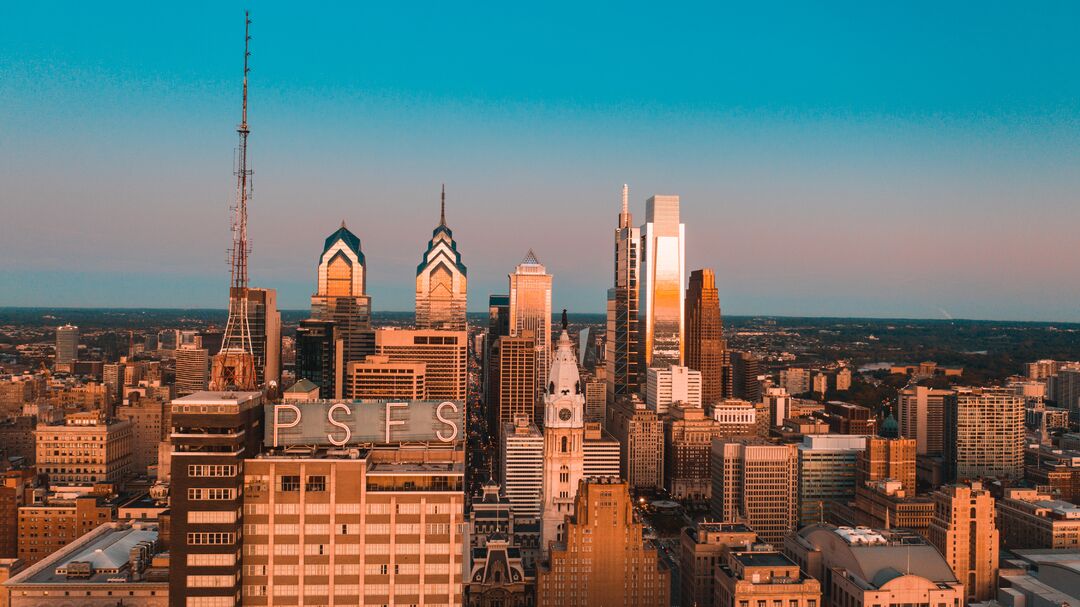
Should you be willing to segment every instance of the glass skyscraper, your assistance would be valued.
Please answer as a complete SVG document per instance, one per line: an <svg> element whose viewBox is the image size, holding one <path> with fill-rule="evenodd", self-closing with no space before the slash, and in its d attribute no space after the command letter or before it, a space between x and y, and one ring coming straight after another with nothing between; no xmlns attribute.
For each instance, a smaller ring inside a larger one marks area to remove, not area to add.
<svg viewBox="0 0 1080 607"><path fill-rule="evenodd" d="M644 336L642 359L645 368L683 365L684 316L685 228L679 217L679 197L672 195L655 195L646 201L646 222L641 229L641 280L639 313Z"/></svg>

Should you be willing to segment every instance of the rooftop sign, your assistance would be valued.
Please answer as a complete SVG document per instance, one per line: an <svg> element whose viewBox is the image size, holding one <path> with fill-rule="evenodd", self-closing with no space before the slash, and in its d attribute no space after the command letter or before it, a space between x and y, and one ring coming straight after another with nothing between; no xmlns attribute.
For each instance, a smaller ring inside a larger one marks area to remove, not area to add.
<svg viewBox="0 0 1080 607"><path fill-rule="evenodd" d="M269 447L300 445L342 447L352 445L409 443L414 442L459 443L463 441L464 427L464 403L459 401L358 400L326 401L278 403L265 407L265 444Z"/></svg>

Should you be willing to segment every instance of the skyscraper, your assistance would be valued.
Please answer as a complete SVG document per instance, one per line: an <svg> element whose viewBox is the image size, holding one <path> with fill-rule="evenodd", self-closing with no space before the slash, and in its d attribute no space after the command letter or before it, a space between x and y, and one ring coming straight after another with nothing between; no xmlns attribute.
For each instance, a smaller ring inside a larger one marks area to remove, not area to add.
<svg viewBox="0 0 1080 607"><path fill-rule="evenodd" d="M914 439L902 438L893 439L870 437L865 439L865 448L858 456L855 477L857 486L862 487L869 483L874 483L890 480L900 482L901 489L908 495L916 495L916 445Z"/></svg>
<svg viewBox="0 0 1080 607"><path fill-rule="evenodd" d="M725 390L725 386L729 385L731 372L729 364L725 364L726 343L723 337L721 311L714 273L711 269L700 269L691 272L685 305L686 337L685 352L686 366L701 372L702 386L702 398L704 403L713 404L730 395L730 389Z"/></svg>
<svg viewBox="0 0 1080 607"><path fill-rule="evenodd" d="M494 430L498 430L499 425L510 424L520 417L525 417L532 424L535 404L535 390L537 371L537 352L535 346L535 340L531 331L525 331L517 337L504 336L499 338L497 344L498 366L497 405Z"/></svg>
<svg viewBox="0 0 1080 607"><path fill-rule="evenodd" d="M606 353L605 357L607 389L607 402L612 403L617 399L640 391L640 374L639 309L640 229L632 226L632 215L628 208L628 186L624 184L622 192L622 203L618 226L615 231L614 286L610 291L607 314Z"/></svg>
<svg viewBox="0 0 1080 607"><path fill-rule="evenodd" d="M425 383L427 399L466 401L468 385L468 337L466 331L380 329L376 331L375 346L377 353L391 362L425 362Z"/></svg>
<svg viewBox="0 0 1080 607"><path fill-rule="evenodd" d="M307 319L300 322L296 332L296 380L306 379L319 387L319 393L322 398L338 398L343 395L344 385L343 342L336 337L334 320Z"/></svg>
<svg viewBox="0 0 1080 607"><path fill-rule="evenodd" d="M644 333L643 360L645 368L657 366L684 365L684 323L685 227L679 218L680 202L678 196L655 195L646 201L646 222L641 229L641 283L639 311Z"/></svg>
<svg viewBox="0 0 1080 607"><path fill-rule="evenodd" d="M276 289L250 288L247 290L248 306L248 319L251 336L251 344L255 367L257 385L279 383L281 378L281 316L276 304Z"/></svg>
<svg viewBox="0 0 1080 607"><path fill-rule="evenodd" d="M788 533L796 528L797 513L798 463L797 446L792 444L777 445L745 440L715 439L712 444L711 457L711 473L713 481L711 500L711 513L715 520L724 521L740 520L746 522L758 535L762 541L778 545Z"/></svg>
<svg viewBox="0 0 1080 607"><path fill-rule="evenodd" d="M551 302L552 278L530 248L526 257L516 268L514 273L509 275L509 331L511 336L520 336L523 331L531 331L535 339L537 374L536 395L544 391L551 358L551 332L550 325L552 313Z"/></svg>
<svg viewBox="0 0 1080 607"><path fill-rule="evenodd" d="M618 440L620 447L620 467L622 476L633 489L650 491L662 489L664 485L664 430L663 423L656 411L647 407L644 401L636 394L632 394L607 407L606 428Z"/></svg>
<svg viewBox="0 0 1080 607"><path fill-rule="evenodd" d="M55 364L61 366L61 369L72 370L73 366L77 359L79 339L79 329L75 326L68 324L63 326L58 327L56 331L56 349Z"/></svg>
<svg viewBox="0 0 1080 607"><path fill-rule="evenodd" d="M591 606L596 605L657 606L670 604L671 572L661 563L657 550L644 542L641 523L635 522L633 506L626 484L615 479L599 479L582 482L569 493L577 495L573 516L567 519L565 540L551 549L550 558L537 569L537 605L541 607Z"/></svg>
<svg viewBox="0 0 1080 607"><path fill-rule="evenodd" d="M981 482L968 485L955 485L943 487L932 494L935 502L935 513L928 530L928 539L941 553L957 577L963 584L969 601L984 601L994 597L997 589L999 550L999 532L996 525L995 500L988 490L983 489Z"/></svg>
<svg viewBox="0 0 1080 607"><path fill-rule="evenodd" d="M918 455L939 456L943 453L944 421L944 412L947 404L956 400L956 393L952 390L934 389L923 386L915 386L901 390L898 396L897 418L900 436L916 440Z"/></svg>
<svg viewBox="0 0 1080 607"><path fill-rule="evenodd" d="M544 393L544 462L541 549L547 549L549 542L561 540L565 516L573 514L574 501L579 482L584 475L584 411L585 397L576 360L566 326L566 314L564 310L563 315L563 327L548 376L549 380Z"/></svg>
<svg viewBox="0 0 1080 607"><path fill-rule="evenodd" d="M374 353L374 334L370 324L371 299L366 293L366 263L359 238L347 229L343 220L339 229L326 238L319 262L317 291L311 298L312 317L321 320L331 320L335 322L334 332L336 340L341 340L343 345L340 365L346 369L349 362L364 360L366 356Z"/></svg>
<svg viewBox="0 0 1080 607"><path fill-rule="evenodd" d="M947 480L952 481L984 478L1019 479L1024 477L1024 444L1025 434L1024 421L1025 399L1007 388L960 389L955 400L950 400L945 407L944 423L946 430L944 440L944 456Z"/></svg>
<svg viewBox="0 0 1080 607"><path fill-rule="evenodd" d="M450 229L446 224L445 213L445 184L442 191L440 222L433 231L421 262L417 267L416 284L416 328L421 329L439 329L459 331L466 330L466 317L467 269L462 262Z"/></svg>
<svg viewBox="0 0 1080 607"><path fill-rule="evenodd" d="M193 344L184 344L175 350L175 387L177 396L184 396L199 391L206 390L209 376L209 356L206 349L197 347Z"/></svg>

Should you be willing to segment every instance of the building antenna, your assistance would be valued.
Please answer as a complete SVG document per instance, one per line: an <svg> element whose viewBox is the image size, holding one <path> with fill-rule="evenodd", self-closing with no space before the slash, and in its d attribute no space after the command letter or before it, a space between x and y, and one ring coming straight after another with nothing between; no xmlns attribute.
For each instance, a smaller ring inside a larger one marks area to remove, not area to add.
<svg viewBox="0 0 1080 607"><path fill-rule="evenodd" d="M242 119L237 129L239 140L237 159L237 191L232 224L233 240L230 255L230 270L231 274L229 314L220 352L214 359L210 385L211 390L254 390L256 386L255 368L248 312L248 258L251 251L247 233L247 204L251 196L251 179L253 172L248 168L247 149L249 130L247 119L248 103L248 81L250 50L250 13L245 10L245 32L243 70Z"/></svg>
<svg viewBox="0 0 1080 607"><path fill-rule="evenodd" d="M446 226L445 215L445 202L446 196L445 187L445 183L442 184L441 201L440 226Z"/></svg>

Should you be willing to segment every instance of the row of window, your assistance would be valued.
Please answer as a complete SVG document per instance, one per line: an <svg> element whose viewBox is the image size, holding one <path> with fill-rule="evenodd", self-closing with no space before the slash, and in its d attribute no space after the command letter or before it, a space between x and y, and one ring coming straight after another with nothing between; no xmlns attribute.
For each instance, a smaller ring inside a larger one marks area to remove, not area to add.
<svg viewBox="0 0 1080 607"><path fill-rule="evenodd" d="M237 473L237 465L216 465L201 464L197 465L188 465L188 477L234 477Z"/></svg>

